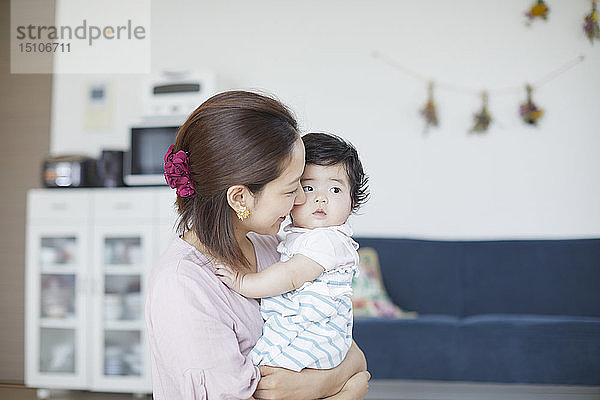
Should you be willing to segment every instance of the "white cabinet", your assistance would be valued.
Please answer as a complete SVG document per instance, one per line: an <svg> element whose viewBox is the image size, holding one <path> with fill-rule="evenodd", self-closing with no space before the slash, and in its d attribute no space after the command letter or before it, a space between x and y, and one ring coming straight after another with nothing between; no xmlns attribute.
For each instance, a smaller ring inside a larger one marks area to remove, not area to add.
<svg viewBox="0 0 600 400"><path fill-rule="evenodd" d="M171 212L176 194L167 187L152 188L84 189L33 189L28 194L26 277L26 363L25 380L27 386L43 388L85 389L89 390L143 393L151 393L151 378L149 354L145 331L143 308L148 275L154 262L174 236L175 213Z"/></svg>
<svg viewBox="0 0 600 400"><path fill-rule="evenodd" d="M73 388L86 388L88 350L86 341L89 294L87 285L89 276L85 260L89 253L89 242L87 228L75 225L40 225L28 226L27 239L28 265L26 275L26 381L45 387L56 387L58 382Z"/></svg>

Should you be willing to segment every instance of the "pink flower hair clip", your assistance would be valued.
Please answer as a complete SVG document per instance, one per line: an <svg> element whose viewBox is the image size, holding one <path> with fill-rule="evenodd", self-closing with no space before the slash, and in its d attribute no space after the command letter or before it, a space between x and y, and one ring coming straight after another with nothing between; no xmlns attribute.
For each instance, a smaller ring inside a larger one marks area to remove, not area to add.
<svg viewBox="0 0 600 400"><path fill-rule="evenodd" d="M171 145L164 157L164 174L166 182L171 188L176 189L176 193L181 197L191 197L196 193L191 179L191 173L188 156L186 152L182 150L174 153L174 145Z"/></svg>

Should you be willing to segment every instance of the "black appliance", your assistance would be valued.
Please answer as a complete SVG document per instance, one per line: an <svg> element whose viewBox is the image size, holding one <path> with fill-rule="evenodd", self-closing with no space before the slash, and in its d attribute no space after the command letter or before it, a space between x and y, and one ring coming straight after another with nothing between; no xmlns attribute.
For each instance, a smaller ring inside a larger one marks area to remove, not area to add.
<svg viewBox="0 0 600 400"><path fill-rule="evenodd" d="M107 187L116 187L125 186L123 178L123 169L124 151L114 150L102 150L100 157L97 163L98 182L100 186Z"/></svg>

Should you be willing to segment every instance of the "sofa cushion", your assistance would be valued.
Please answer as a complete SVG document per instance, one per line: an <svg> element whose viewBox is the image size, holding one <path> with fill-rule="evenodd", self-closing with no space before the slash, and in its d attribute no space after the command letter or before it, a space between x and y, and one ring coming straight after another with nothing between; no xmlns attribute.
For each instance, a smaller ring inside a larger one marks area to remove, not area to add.
<svg viewBox="0 0 600 400"><path fill-rule="evenodd" d="M372 318L355 320L353 335L354 339L366 356L369 371L374 379L417 379L450 380L455 378L457 354L457 347L458 319L452 316L436 315L426 315L413 319L386 319Z"/></svg>
<svg viewBox="0 0 600 400"><path fill-rule="evenodd" d="M377 252L373 248L367 247L363 247L358 250L360 261L358 267L358 272L354 277L352 283L353 292L352 297L353 313L355 318L368 317L395 318L415 318L417 313L411 312L406 312L392 302L385 290L381 275Z"/></svg>
<svg viewBox="0 0 600 400"><path fill-rule="evenodd" d="M600 318L585 317L502 314L480 315L465 318L461 321L458 338L457 365L457 375L466 380L495 382L581 385L600 385Z"/></svg>

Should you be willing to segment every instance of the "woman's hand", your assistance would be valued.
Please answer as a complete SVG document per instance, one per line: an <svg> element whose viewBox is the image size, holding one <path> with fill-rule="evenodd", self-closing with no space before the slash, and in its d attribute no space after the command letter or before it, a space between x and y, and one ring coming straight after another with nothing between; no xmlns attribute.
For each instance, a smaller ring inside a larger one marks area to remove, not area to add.
<svg viewBox="0 0 600 400"><path fill-rule="evenodd" d="M323 400L363 400L367 394L369 385L368 384L371 376L368 371L361 371L350 378L342 388L340 392L333 396L329 397Z"/></svg>
<svg viewBox="0 0 600 400"><path fill-rule="evenodd" d="M261 377L257 389L254 394L255 399L276 400L276 399L297 400L310 400L318 398L319 394L312 388L307 385L307 381L302 378L302 373L293 371L287 369L267 366L259 366Z"/></svg>
<svg viewBox="0 0 600 400"><path fill-rule="evenodd" d="M353 341L349 351L342 363L335 368L326 370L308 369L297 372L285 369L265 366L259 366L262 377L254 394L255 399L273 400L277 399L294 400L308 400L331 397L331 400L349 400L362 399L368 389L368 382L370 375L366 370L366 361L363 353Z"/></svg>
<svg viewBox="0 0 600 400"><path fill-rule="evenodd" d="M301 379L303 374L285 369L266 366L259 366L262 377L254 394L254 399L277 400L275 399L296 400L312 400L322 397L314 385L310 385L305 379ZM351 377L337 394L325 398L325 400L363 400L368 391L368 383L371 376L368 371L361 371Z"/></svg>

